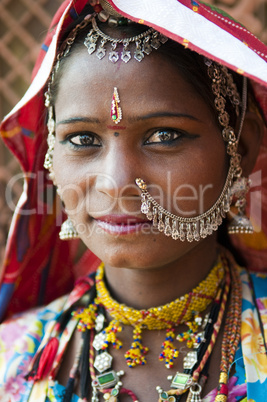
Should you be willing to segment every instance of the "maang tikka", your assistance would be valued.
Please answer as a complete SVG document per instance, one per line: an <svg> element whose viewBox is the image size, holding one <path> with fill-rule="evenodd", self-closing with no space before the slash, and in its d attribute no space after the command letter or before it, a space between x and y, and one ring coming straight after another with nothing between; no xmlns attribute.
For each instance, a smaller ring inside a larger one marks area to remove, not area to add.
<svg viewBox="0 0 267 402"><path fill-rule="evenodd" d="M111 110L110 115L113 122L115 122L115 124L117 124L121 121L122 117L122 110L120 106L119 107L120 101L118 91L116 87L114 87L114 89L111 106Z"/></svg>
<svg viewBox="0 0 267 402"><path fill-rule="evenodd" d="M246 202L246 194L249 189L249 180L242 176L242 170L240 165L241 159L241 155L237 152L238 144L244 120L246 109L247 87L247 82L245 76L243 82L243 90L242 103L232 76L228 71L226 67L212 62L210 59L205 61L208 67L208 74L212 81L212 91L215 96L215 106L219 114L218 119L220 124L223 128L222 133L223 138L226 143L227 154L229 155L229 169L223 189L215 204L206 211L199 215L194 217L184 217L176 215L168 211L156 202L147 189L147 185L143 179L137 178L136 183L141 191L141 212L144 213L149 220L153 221L153 226L163 233L167 236L171 236L174 240L187 241L192 242L193 240L197 241L210 235L218 229L226 215L230 210L231 203L233 198L237 199L235 205L238 209L238 213L233 219L228 229L228 233L252 233L253 229L252 225L248 218L244 214ZM239 115L239 108L242 104L242 113L238 135L236 136L233 129L230 125L230 117L225 108L227 95L232 105L235 109L237 116Z"/></svg>

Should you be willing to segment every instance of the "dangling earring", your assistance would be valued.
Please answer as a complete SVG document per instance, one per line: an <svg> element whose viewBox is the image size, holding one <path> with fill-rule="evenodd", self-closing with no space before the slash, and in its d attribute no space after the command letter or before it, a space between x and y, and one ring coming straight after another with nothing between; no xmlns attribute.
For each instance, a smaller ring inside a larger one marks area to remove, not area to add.
<svg viewBox="0 0 267 402"><path fill-rule="evenodd" d="M53 108L50 103L50 89L48 86L48 90L45 94L45 105L48 109L48 119L47 123L48 133L47 141L48 147L45 157L44 166L49 172L49 175L54 185L56 185L54 172L53 167L53 155L55 143L55 121L53 115ZM67 240L74 239L79 237L77 232L73 225L73 224L69 217L61 226L61 230L59 236L61 240ZM57 191L61 199L60 188L57 188Z"/></svg>
<svg viewBox="0 0 267 402"><path fill-rule="evenodd" d="M61 226L61 230L59 234L60 239L63 240L69 240L79 238L79 237L78 233L74 227L72 222L70 218L68 216L68 218Z"/></svg>
<svg viewBox="0 0 267 402"><path fill-rule="evenodd" d="M231 157L230 165L231 164L235 165L235 172L232 184L230 188L230 197L229 199L230 205L234 197L236 199L235 206L238 210L238 212L233 218L228 227L228 234L242 233L253 234L253 227L249 219L245 214L246 200L246 195L250 187L250 181L246 178L242 176L241 157L237 150L238 145L243 126L246 111L247 101L247 80L244 76L243 83L242 103L240 101L236 86L231 76L226 67L222 66L219 75L216 66L214 67L213 63L209 63L208 72L213 81L212 90L215 96L215 106L219 113L219 122L224 128L222 133L224 141L227 141L227 152ZM223 75L226 82L226 91L232 104L236 110L236 115L239 116L239 111L238 106L242 104L242 114L240 120L239 130L236 137L233 130L229 125L229 116L225 111L225 101L223 97L223 92L221 89L220 82Z"/></svg>
<svg viewBox="0 0 267 402"><path fill-rule="evenodd" d="M244 177L241 177L235 181L231 189L232 195L238 200L234 203L236 208L237 206L238 212L232 219L228 227L228 234L245 233L253 233L253 227L249 219L245 214L246 200L246 195L249 190L250 186L250 180Z"/></svg>

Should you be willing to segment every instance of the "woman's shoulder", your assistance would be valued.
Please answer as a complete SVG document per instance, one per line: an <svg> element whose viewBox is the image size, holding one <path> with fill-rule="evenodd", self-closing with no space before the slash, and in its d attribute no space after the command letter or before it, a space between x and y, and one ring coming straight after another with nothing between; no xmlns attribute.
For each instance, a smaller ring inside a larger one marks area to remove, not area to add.
<svg viewBox="0 0 267 402"><path fill-rule="evenodd" d="M12 316L4 321L0 326L0 342L4 342L5 339L9 343L13 343L15 339L20 338L25 332L30 331L33 333L42 333L44 328L50 321L55 319L57 315L61 312L68 296L63 296L53 301L48 305L35 308L31 309ZM1 352L3 350L1 347Z"/></svg>
<svg viewBox="0 0 267 402"><path fill-rule="evenodd" d="M252 281L255 292L257 298L267 298L267 273L264 273L250 272L251 281Z"/></svg>
<svg viewBox="0 0 267 402"><path fill-rule="evenodd" d="M57 299L48 305L30 310L16 315L3 322L0 326L0 392L7 388L10 381L14 387L14 378L22 380L27 373L31 362L44 336L54 324L64 305L68 296L64 296Z"/></svg>
<svg viewBox="0 0 267 402"><path fill-rule="evenodd" d="M259 299L266 299L267 297L267 273L263 272L261 272L249 271L241 267L240 272L240 276L242 284L243 290L243 295L244 297L247 292L254 294L254 298L258 300Z"/></svg>

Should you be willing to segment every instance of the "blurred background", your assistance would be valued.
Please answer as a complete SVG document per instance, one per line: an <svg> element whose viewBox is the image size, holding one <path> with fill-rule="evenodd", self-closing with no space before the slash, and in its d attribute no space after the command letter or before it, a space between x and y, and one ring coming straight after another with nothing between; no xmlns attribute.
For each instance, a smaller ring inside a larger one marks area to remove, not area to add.
<svg viewBox="0 0 267 402"><path fill-rule="evenodd" d="M39 51L40 46L45 35L53 15L63 0L0 0L0 121L8 113L24 94L30 82L32 70ZM267 0L206 0L206 3L214 4L230 14L234 18L238 20L264 42L267 44ZM5 148L0 139L0 268L2 263L4 254L4 249L11 218L12 212L5 202L5 189L7 184L12 177L20 171L19 167L16 161ZM22 189L22 183L18 182L13 189L14 202L18 199Z"/></svg>

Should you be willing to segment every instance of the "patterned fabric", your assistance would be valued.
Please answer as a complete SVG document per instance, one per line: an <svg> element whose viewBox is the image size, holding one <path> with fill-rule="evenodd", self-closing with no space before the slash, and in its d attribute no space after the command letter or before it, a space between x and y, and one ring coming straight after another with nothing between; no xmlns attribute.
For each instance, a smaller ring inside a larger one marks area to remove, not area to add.
<svg viewBox="0 0 267 402"><path fill-rule="evenodd" d="M24 378L28 371L34 356L48 340L53 332L53 329L61 314L68 309L71 305L79 300L83 294L89 290L92 283L90 280L81 280L71 294L60 298L43 308L35 309L4 322L0 327L0 402L48 402L61 401L64 394L64 387L56 382L46 379L38 382L34 385L32 381L27 382ZM256 307L252 295L252 291L247 271L240 270L243 297L242 312L241 343L237 351L235 359L234 373L229 382L229 397L228 402L246 401L265 402L267 389L267 360ZM260 313L265 331L265 337L267 337L267 299L265 290L267 285L267 274L252 274L253 286L255 290L257 307ZM71 318L59 339L59 349L52 370L52 376L55 369L60 362L77 323L78 322ZM203 398L203 402L213 402L216 394L216 389ZM72 402L80 401L77 396L73 396Z"/></svg>
<svg viewBox="0 0 267 402"><path fill-rule="evenodd" d="M46 82L52 67L57 51L57 45L63 33L79 15L87 3L87 0L66 0L55 15L42 48L33 73L33 82L23 98L3 122L0 128L1 135L8 146L18 159L25 174L25 188L14 216L8 241L5 261L0 277L0 316L9 315L49 302L70 291L75 278L85 274L88 266L94 271L100 261L88 249L82 258L75 264L78 241L63 242L58 239L61 221L65 219L59 206L46 172L43 168L47 131L44 118L45 112L43 95ZM267 117L267 75L266 60L267 52L266 47L242 26L218 9L197 0L113 0L108 0L121 14L141 23L146 23L188 48L222 63L251 79L255 93L263 111ZM262 210L261 227L257 226L257 232L247 240L242 236L236 236L234 242L246 261L249 268L259 271L266 271L267 242L267 135L265 135L255 170L263 176L252 184L260 190L260 196L253 195L253 208L257 211Z"/></svg>

